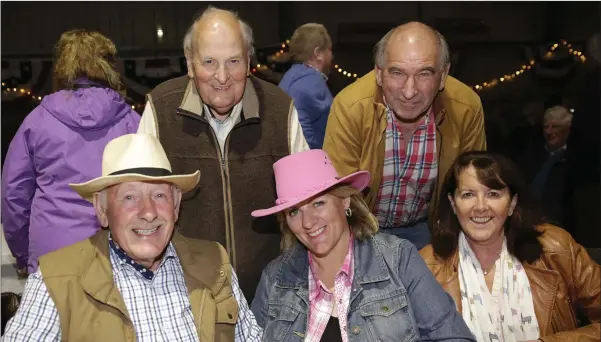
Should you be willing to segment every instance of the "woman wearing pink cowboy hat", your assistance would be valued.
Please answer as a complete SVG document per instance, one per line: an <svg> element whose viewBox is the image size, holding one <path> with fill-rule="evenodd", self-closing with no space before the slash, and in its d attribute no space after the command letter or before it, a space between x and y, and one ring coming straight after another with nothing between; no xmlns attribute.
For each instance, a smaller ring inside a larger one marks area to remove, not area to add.
<svg viewBox="0 0 601 342"><path fill-rule="evenodd" d="M377 220L370 212L359 192L367 186L370 176L368 172L362 171L340 178L326 153L321 150L311 150L281 158L274 166L278 198L274 207L251 212L256 217L278 214L281 224L283 254L268 265L264 270L251 307L258 323L264 330L263 341L412 341L476 341L451 300L429 271L412 243L387 234L379 234Z"/></svg>

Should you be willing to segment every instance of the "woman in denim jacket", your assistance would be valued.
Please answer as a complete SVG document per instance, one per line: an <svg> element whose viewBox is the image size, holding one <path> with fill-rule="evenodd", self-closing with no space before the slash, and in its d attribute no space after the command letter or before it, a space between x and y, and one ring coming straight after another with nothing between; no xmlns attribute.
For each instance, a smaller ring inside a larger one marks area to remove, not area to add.
<svg viewBox="0 0 601 342"><path fill-rule="evenodd" d="M379 234L377 221L361 198L360 192L368 183L370 176L368 172L362 171L340 178L325 152L321 150L310 150L285 157L274 164L278 198L274 207L252 212L256 218L277 213L281 223L283 255L271 262L264 270L251 307L258 323L264 330L263 341L476 341L458 313L452 300L443 290L429 271L413 245L408 241L386 234Z"/></svg>

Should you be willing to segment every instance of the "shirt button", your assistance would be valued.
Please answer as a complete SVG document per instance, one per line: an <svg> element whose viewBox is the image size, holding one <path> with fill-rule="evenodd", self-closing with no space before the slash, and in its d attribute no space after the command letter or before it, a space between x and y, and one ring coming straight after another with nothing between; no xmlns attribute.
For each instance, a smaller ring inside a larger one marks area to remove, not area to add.
<svg viewBox="0 0 601 342"><path fill-rule="evenodd" d="M228 313L228 318L231 319L233 318L233 315L230 313Z"/></svg>
<svg viewBox="0 0 601 342"><path fill-rule="evenodd" d="M223 277L225 276L225 272L222 270L220 270L219 273L220 276Z"/></svg>
<svg viewBox="0 0 601 342"><path fill-rule="evenodd" d="M356 326L352 328L352 332L354 335L358 335L360 333L361 329L357 326Z"/></svg>

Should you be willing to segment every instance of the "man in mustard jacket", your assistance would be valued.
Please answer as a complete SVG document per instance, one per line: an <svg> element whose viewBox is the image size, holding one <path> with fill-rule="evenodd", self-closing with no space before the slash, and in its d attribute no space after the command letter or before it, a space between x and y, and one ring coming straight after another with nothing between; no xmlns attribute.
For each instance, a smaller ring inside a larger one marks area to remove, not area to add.
<svg viewBox="0 0 601 342"><path fill-rule="evenodd" d="M88 239L42 256L39 269L28 278L19 310L6 327L4 341L213 341L259 341L262 333L239 287L237 279L224 248L216 242L186 238L174 232L179 211L182 194L195 188L199 180L199 170L192 174L174 175L164 150L156 137L144 134L128 134L112 140L106 147L103 156L102 176L84 183L70 185L80 196L93 203L99 221L104 228Z"/></svg>
<svg viewBox="0 0 601 342"><path fill-rule="evenodd" d="M463 152L471 150L486 150L483 110L480 99L476 93L463 83L448 75L450 64L450 57L447 43L441 34L425 24L413 22L394 28L382 38L375 47L375 69L341 91L334 99L327 124L324 147L342 177L358 170L368 170L372 175L372 179L366 191L366 201L379 221L381 231L410 240L419 249L430 242L428 219L436 208L438 189L437 184L441 183L454 159Z"/></svg>

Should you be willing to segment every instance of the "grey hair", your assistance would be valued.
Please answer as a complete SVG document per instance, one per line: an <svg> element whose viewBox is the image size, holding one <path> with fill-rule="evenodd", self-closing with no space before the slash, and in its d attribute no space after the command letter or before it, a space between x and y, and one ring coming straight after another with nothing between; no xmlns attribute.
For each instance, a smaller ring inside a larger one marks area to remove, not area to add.
<svg viewBox="0 0 601 342"><path fill-rule="evenodd" d="M397 29L397 27L390 30L374 47L374 59L375 63L380 69L384 69L387 63L386 56L386 50L390 39ZM446 40L442 34L438 31L428 26L438 37L439 57L438 61L441 68L444 68L450 65L450 53L448 44Z"/></svg>
<svg viewBox="0 0 601 342"><path fill-rule="evenodd" d="M564 107L560 106L555 106L550 108L545 111L544 116L544 122L551 120L556 121L563 125L571 125L573 114Z"/></svg>
<svg viewBox="0 0 601 342"><path fill-rule="evenodd" d="M196 23L214 13L221 12L225 12L233 16L238 21L245 47L250 57L254 54L254 37L252 28L244 20L240 19L237 13L232 11L217 8L213 6L209 6L198 16L195 19L186 32L183 41L183 47L186 58L190 59L193 55L192 45Z"/></svg>

